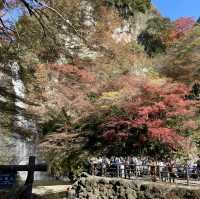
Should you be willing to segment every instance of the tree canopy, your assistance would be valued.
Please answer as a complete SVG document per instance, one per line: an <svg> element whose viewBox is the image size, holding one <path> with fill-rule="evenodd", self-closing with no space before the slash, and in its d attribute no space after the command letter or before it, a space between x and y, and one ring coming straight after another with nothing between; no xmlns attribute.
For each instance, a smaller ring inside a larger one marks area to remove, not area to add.
<svg viewBox="0 0 200 199"><path fill-rule="evenodd" d="M110 5L115 6L119 11L122 16L126 17L130 15L133 15L135 11L137 11L145 13L151 6L151 0L106 0L106 2Z"/></svg>
<svg viewBox="0 0 200 199"><path fill-rule="evenodd" d="M49 17L47 13L47 10L54 13L63 20L65 24L73 28L73 26L68 19L62 15L60 11L59 11L50 4L52 3L48 1L32 0L0 0L0 30L0 34L6 38L9 38L11 41L13 38L13 36L19 35L18 31L17 30L16 23L20 17L25 15L29 15L36 19L36 20L40 25L41 29L42 29L45 36L46 32L45 30L46 28L45 24L48 19L49 21Z"/></svg>

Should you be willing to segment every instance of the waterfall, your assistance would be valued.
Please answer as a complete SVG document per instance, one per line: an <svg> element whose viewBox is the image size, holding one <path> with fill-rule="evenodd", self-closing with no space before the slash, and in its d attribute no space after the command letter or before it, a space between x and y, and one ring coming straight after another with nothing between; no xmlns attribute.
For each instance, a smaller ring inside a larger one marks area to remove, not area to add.
<svg viewBox="0 0 200 199"><path fill-rule="evenodd" d="M33 122L34 121L29 120L28 121L19 109L25 110L27 107L27 106L23 101L25 98L25 90L26 90L23 82L20 76L20 67L17 62L15 62L10 65L12 75L12 79L13 89L16 97L15 98L15 105L16 109L18 109L17 113L15 116L16 121L15 124L18 128L19 127L26 129L36 130L36 128Z"/></svg>
<svg viewBox="0 0 200 199"><path fill-rule="evenodd" d="M29 136L34 138L30 139L29 137L29 139L23 138L22 137L19 132L14 132L13 134L15 146L15 155L16 153L15 159L13 163L22 165L28 163L28 159L30 155L36 155L36 147L37 143L33 143L37 140L38 135L37 130L35 123L31 120L26 118L23 112L27 107L28 106L24 103L25 97L25 93L26 91L25 86L21 78L20 73L20 68L19 63L15 62L11 64L10 63L10 67L12 76L12 83L15 96L15 100L14 102L16 110L16 113L14 117L14 126L18 129L23 129L30 130L30 134L31 132L33 134ZM26 172L19 172L20 177L24 180L26 177Z"/></svg>

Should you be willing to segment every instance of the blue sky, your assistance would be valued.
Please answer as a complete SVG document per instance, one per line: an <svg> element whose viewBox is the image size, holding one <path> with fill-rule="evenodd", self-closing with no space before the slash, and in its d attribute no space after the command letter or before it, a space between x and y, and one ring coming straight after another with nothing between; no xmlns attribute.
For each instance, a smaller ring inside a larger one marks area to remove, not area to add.
<svg viewBox="0 0 200 199"><path fill-rule="evenodd" d="M14 8L10 8L4 9L7 11L4 17L4 20L8 20L11 23L16 23L19 19L19 18L25 14L24 10L25 11L26 10L27 12L26 8L25 10L20 6ZM39 7L38 2L37 4L36 0L25 0L28 2L34 7Z"/></svg>
<svg viewBox="0 0 200 199"><path fill-rule="evenodd" d="M19 17L23 15L23 12L21 8L19 7L18 7L14 9L9 9L9 10L4 17L4 19L9 21L12 22L17 22L19 18Z"/></svg>
<svg viewBox="0 0 200 199"><path fill-rule="evenodd" d="M180 17L185 16L194 17L198 18L200 15L200 0L152 0L153 4L156 6L163 16L171 18L173 20L174 20Z"/></svg>

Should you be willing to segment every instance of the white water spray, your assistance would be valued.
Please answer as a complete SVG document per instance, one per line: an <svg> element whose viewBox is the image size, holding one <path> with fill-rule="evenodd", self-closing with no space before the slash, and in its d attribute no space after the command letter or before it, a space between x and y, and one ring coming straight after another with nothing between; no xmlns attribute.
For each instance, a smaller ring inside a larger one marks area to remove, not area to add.
<svg viewBox="0 0 200 199"><path fill-rule="evenodd" d="M12 80L13 88L15 95L15 105L17 112L14 118L15 121L14 124L16 127L21 128L28 130L30 130L30 133L34 133L33 140L31 140L23 139L18 132L15 132L15 137L14 135L15 143L15 149L16 155L14 163L17 164L23 165L28 163L28 159L30 155L36 155L36 144L38 144L33 142L36 141L38 136L36 127L33 121L32 120L28 120L23 114L22 110L26 110L27 106L24 102L25 96L25 89L26 91L23 81L21 80L20 73L20 67L17 62L13 62L15 63L10 64L10 67L12 75ZM20 177L24 180L26 177L26 172L20 172Z"/></svg>

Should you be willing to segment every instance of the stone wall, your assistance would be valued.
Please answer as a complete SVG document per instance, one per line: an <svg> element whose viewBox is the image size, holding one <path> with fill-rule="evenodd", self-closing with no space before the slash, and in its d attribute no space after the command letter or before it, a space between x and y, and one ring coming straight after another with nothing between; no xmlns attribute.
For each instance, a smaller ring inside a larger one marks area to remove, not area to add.
<svg viewBox="0 0 200 199"><path fill-rule="evenodd" d="M79 179L73 186L71 190L68 194L68 199L170 199L200 199L200 189L192 187L178 187L174 185L166 184L162 184L150 182L143 182L135 180L129 180L113 178L108 178L88 176L84 176Z"/></svg>

